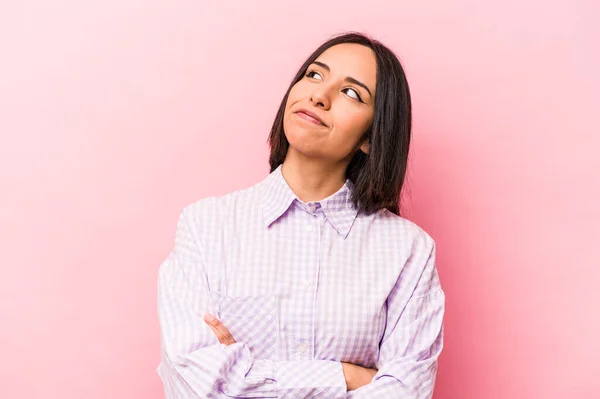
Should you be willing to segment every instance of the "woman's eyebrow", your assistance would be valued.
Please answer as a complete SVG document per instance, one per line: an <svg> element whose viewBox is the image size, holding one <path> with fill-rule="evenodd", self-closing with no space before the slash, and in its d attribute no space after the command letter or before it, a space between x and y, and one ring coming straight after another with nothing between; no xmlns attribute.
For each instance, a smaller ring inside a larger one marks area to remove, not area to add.
<svg viewBox="0 0 600 399"><path fill-rule="evenodd" d="M350 77L346 77L345 80L346 81L357 85L360 86L366 90L372 98L372 94L368 87L363 83L354 78ZM330 71L330 67L326 64L322 62L318 61L314 61L313 64L315 64L323 68L329 72Z"/></svg>

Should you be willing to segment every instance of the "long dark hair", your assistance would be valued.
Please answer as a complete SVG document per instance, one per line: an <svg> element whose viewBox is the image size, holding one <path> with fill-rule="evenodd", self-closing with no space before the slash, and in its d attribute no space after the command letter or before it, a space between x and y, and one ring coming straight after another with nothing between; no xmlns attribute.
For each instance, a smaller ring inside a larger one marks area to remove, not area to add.
<svg viewBox="0 0 600 399"><path fill-rule="evenodd" d="M369 155L357 150L346 170L346 177L355 184L351 200L359 210L369 214L384 208L399 216L400 195L405 179L411 134L411 102L409 88L404 71L396 55L383 44L360 33L346 33L332 38L324 43L311 54L298 71L284 97L275 118L268 140L271 149L269 161L271 172L283 163L290 145L284 133L284 113L289 93L292 87L302 79L307 69L325 50L338 44L347 43L359 44L370 48L375 54L377 66L374 118L371 126L366 133L369 141Z"/></svg>

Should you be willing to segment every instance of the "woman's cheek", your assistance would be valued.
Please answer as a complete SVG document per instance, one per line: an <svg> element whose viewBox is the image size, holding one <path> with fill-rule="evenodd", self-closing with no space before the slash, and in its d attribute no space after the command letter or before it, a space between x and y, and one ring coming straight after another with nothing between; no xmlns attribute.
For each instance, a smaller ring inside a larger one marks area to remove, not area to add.
<svg viewBox="0 0 600 399"><path fill-rule="evenodd" d="M345 138L357 143L366 131L370 123L369 115L361 112L354 112L350 110L346 110L336 121L336 127L343 131Z"/></svg>

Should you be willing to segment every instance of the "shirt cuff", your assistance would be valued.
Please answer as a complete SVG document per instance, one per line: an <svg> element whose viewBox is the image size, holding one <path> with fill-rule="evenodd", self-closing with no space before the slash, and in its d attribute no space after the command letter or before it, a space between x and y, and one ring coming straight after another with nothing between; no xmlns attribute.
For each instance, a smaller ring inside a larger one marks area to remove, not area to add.
<svg viewBox="0 0 600 399"><path fill-rule="evenodd" d="M285 361L277 362L276 375L278 390L278 398L282 399L303 398L321 398L325 397L331 399L346 399L347 387L342 368L341 362L322 360L299 360L297 361Z"/></svg>

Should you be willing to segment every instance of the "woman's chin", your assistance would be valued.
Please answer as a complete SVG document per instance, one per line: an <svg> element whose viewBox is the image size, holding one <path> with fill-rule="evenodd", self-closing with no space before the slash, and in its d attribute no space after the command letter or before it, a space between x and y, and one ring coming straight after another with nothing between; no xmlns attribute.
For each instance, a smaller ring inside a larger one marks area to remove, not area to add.
<svg viewBox="0 0 600 399"><path fill-rule="evenodd" d="M315 140L311 140L311 142L307 142L310 140L305 140L299 143L290 140L290 146L287 154L293 157L314 158L322 158L327 157L323 150L323 145Z"/></svg>

